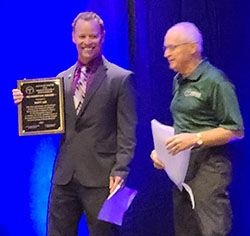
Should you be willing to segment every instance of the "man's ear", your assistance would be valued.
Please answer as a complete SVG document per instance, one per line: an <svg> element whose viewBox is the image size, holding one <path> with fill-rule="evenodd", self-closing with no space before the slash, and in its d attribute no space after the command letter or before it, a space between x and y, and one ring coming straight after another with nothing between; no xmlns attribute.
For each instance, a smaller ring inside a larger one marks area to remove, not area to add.
<svg viewBox="0 0 250 236"><path fill-rule="evenodd" d="M196 43L192 43L191 46L191 50L192 54L196 53L198 50L198 44Z"/></svg>
<svg viewBox="0 0 250 236"><path fill-rule="evenodd" d="M76 42L74 34L74 31L72 31L72 40L75 44Z"/></svg>
<svg viewBox="0 0 250 236"><path fill-rule="evenodd" d="M102 36L102 43L103 43L105 39L106 31L103 31Z"/></svg>

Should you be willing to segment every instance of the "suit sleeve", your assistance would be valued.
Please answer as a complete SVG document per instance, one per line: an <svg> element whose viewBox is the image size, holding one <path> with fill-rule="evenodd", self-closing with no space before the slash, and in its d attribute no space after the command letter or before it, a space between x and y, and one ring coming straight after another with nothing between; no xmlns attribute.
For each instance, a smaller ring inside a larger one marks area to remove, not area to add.
<svg viewBox="0 0 250 236"><path fill-rule="evenodd" d="M117 146L116 161L111 171L111 176L120 176L125 180L129 172L129 164L134 155L134 151L136 142L135 134L137 121L135 101L135 79L133 73L123 78L123 79L119 89L117 105Z"/></svg>

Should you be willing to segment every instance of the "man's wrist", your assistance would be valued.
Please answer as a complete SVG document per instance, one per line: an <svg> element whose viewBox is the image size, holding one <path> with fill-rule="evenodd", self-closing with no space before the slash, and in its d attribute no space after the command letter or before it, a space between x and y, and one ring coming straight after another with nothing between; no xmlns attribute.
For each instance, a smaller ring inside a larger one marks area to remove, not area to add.
<svg viewBox="0 0 250 236"><path fill-rule="evenodd" d="M196 133L196 146L199 146L197 147L202 146L203 142L201 135L201 133Z"/></svg>

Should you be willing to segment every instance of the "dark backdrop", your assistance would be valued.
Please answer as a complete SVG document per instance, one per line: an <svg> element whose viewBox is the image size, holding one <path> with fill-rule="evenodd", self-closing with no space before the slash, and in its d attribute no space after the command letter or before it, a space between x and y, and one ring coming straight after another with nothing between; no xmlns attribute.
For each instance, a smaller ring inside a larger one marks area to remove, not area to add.
<svg viewBox="0 0 250 236"><path fill-rule="evenodd" d="M0 235L45 235L47 201L49 192L51 173L60 135L50 135L26 137L17 137L17 110L12 100L11 89L16 87L16 80L26 78L37 78L54 76L74 63L77 55L74 45L71 41L71 24L75 16L81 11L90 10L96 11L104 20L107 32L104 53L109 60L123 67L132 69L136 73L138 97L137 109L139 120L137 134L137 145L135 157L131 164L131 171L127 185L138 190L138 194L125 216L121 231L123 236L173 236L171 189L172 185L164 172L154 170L149 156L153 146L150 125L150 121L155 118L170 126L172 122L169 106L171 99L172 78L173 74L168 68L168 63L163 57L162 44L167 28L180 21L192 21L199 27L204 37L204 56L208 57L213 64L223 70L236 86L238 96L246 130L246 137L242 141L233 143L232 148L234 173L232 185L230 189L234 215L232 236L250 236L249 215L250 205L249 171L250 167L248 143L249 115L248 102L250 98L249 66L250 32L248 20L249 8L249 1L223 0L136 0L97 0L87 1L73 0L69 2L43 0L42 2L29 0L17 1L0 0L0 17L1 39L0 49L1 61L1 123L2 145L0 174L1 182L0 207ZM84 218L80 225L80 235L87 235Z"/></svg>

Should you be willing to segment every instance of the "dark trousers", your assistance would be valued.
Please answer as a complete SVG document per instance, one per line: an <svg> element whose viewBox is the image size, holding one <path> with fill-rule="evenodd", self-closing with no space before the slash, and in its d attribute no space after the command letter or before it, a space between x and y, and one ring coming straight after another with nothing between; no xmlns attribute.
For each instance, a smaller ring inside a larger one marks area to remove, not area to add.
<svg viewBox="0 0 250 236"><path fill-rule="evenodd" d="M190 186L193 191L196 206L194 210L191 209L191 204L188 193L184 190L181 193L176 187L173 192L174 198L174 209L175 231L175 236L225 236L230 232L231 228L232 215L230 203L228 195L227 188L231 181L231 162L226 157L224 150L224 146L219 147L199 148L192 150L191 153L190 162L185 182Z"/></svg>
<svg viewBox="0 0 250 236"><path fill-rule="evenodd" d="M67 185L57 185L53 184L51 189L48 215L47 236L77 236L78 230L78 225L80 220L83 213L84 212L86 216L86 219L90 236L110 236L117 235L117 228L113 225L109 223L103 221L99 221L97 217L102 206L109 193L108 187L102 188L95 188L85 187L80 184L74 177Z"/></svg>

